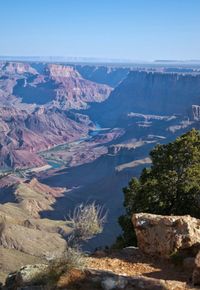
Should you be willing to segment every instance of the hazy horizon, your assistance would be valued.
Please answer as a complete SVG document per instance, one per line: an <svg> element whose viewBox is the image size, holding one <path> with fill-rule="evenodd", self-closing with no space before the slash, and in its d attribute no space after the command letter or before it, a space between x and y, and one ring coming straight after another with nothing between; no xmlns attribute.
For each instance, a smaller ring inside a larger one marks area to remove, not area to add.
<svg viewBox="0 0 200 290"><path fill-rule="evenodd" d="M200 58L198 59L155 59L151 60L139 59L132 59L112 58L106 58L94 57L74 56L53 55L45 55L47 56L41 55L0 55L0 59L11 60L18 60L23 59L28 61L29 60L35 59L36 61L40 61L46 60L51 61L70 61L74 62L79 61L87 61L91 62L95 61L104 62L104 61L120 63L131 63L135 64L140 63L158 63L186 63L193 63L197 62L198 63L200 62Z"/></svg>

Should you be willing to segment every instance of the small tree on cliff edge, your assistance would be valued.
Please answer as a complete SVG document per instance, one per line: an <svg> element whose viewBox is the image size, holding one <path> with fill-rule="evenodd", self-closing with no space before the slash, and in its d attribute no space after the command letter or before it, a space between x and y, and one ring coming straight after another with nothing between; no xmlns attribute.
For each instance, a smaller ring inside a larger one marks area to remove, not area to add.
<svg viewBox="0 0 200 290"><path fill-rule="evenodd" d="M127 213L119 218L119 223L121 226L124 234L117 239L117 244L123 246L133 245L135 237L131 221L132 214L134 213L145 212L166 215L182 215L189 214L194 217L200 218L200 132L192 128L192 130L178 138L173 142L166 145L158 145L149 153L152 160L152 164L151 168L143 170L139 179L134 178L130 181L128 186L123 189L125 199L123 204Z"/></svg>

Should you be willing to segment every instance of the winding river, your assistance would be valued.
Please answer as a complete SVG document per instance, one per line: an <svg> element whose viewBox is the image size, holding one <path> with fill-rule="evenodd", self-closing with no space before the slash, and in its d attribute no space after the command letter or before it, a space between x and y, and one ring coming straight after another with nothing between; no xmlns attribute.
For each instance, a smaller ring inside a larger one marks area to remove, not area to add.
<svg viewBox="0 0 200 290"><path fill-rule="evenodd" d="M47 150L40 152L40 154L46 161L51 167L48 168L48 170L54 168L52 169L57 169L64 166L65 165L61 162L57 162L57 160L51 159L45 157L45 153L48 153L52 151L57 151L66 150L75 146L79 144L90 140L94 137L98 135L100 132L108 130L103 128L97 123L95 123L95 127L94 129L89 131L87 136L81 138L75 141L62 144L56 146L48 150Z"/></svg>

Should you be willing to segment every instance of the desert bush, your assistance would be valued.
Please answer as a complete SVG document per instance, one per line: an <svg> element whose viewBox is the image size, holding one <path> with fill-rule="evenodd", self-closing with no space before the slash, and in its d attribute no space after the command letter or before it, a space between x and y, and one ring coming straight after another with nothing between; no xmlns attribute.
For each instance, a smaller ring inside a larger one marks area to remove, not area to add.
<svg viewBox="0 0 200 290"><path fill-rule="evenodd" d="M43 281L43 284L48 286L47 290L48 289L56 289L54 288L57 283L59 279L63 274L68 273L73 269L75 269L84 270L86 263L86 257L84 253L78 248L73 248L69 247L63 254L62 256L50 259L48 259L48 268L43 272L45 273L41 273L40 281Z"/></svg>
<svg viewBox="0 0 200 290"><path fill-rule="evenodd" d="M90 204L85 204L87 205L82 204L78 205L74 210L72 215L69 218L70 224L71 222L72 232L68 239L68 244L71 245L76 245L80 243L82 241L86 241L90 239L103 231L103 226L105 222L107 213L104 208L104 207L94 204L96 203L92 203Z"/></svg>
<svg viewBox="0 0 200 290"><path fill-rule="evenodd" d="M59 275L65 272L74 268L80 269L80 270L84 269L85 265L85 254L78 248L73 248L69 247L63 255L59 258L53 259L54 260L50 261L49 266L50 269L55 270L55 268L58 275Z"/></svg>

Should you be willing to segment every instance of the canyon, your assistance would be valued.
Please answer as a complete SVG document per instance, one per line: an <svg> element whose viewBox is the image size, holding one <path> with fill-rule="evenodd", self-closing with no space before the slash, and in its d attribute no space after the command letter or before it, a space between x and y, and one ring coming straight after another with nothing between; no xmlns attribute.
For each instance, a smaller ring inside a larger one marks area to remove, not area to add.
<svg viewBox="0 0 200 290"><path fill-rule="evenodd" d="M111 90L110 86L97 84L82 78L78 72L72 67L50 64L45 66L41 74L28 64L18 63L7 63L1 64L0 79L0 89L1 105L0 109L1 129L1 142L0 169L37 167L45 164L45 161L40 158L36 153L43 150L48 149L56 145L76 140L82 136L86 136L89 130L94 128L94 124L89 119L86 115L72 112L71 109L78 109L86 107L89 102L99 102L105 100Z"/></svg>
<svg viewBox="0 0 200 290"><path fill-rule="evenodd" d="M40 252L34 240L42 241L48 248L48 242L55 238L55 242L52 246L60 245L61 250L65 245L65 235L70 231L70 227L66 224L66 216L77 204L90 202L94 201L108 209L107 223L102 234L92 240L86 248L91 251L96 247L110 246L115 240L120 231L117 221L118 217L123 213L123 197L122 188L127 185L131 177L138 176L143 168L150 166L149 151L157 144L167 143L173 140L178 136L194 127L199 129L200 83L200 75L197 68L183 68L123 66L32 62L10 62L0 61L0 220L7 225L2 228L2 234L0 238L0 253L6 270L5 251L9 257L19 257L22 252L22 258L30 263L39 261ZM34 237L33 243L27 242L17 232Z"/></svg>

